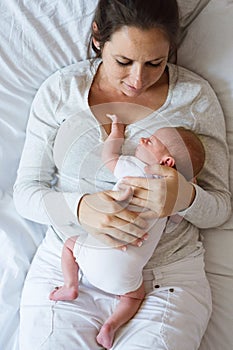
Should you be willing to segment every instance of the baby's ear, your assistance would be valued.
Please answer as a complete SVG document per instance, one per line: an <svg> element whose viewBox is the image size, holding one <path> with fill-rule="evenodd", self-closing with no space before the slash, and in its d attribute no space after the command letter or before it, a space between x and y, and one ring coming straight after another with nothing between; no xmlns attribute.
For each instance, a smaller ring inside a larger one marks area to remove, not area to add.
<svg viewBox="0 0 233 350"><path fill-rule="evenodd" d="M165 166L174 167L175 163L175 161L173 157L171 156L164 156L161 161L160 164Z"/></svg>

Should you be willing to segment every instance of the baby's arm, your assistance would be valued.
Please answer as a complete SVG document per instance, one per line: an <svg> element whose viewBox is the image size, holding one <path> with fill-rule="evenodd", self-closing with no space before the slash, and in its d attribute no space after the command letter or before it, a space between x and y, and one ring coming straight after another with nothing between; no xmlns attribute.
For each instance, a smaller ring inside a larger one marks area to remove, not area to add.
<svg viewBox="0 0 233 350"><path fill-rule="evenodd" d="M114 170L120 155L122 145L124 141L124 135L125 125L120 122L118 117L115 115L106 114L112 120L111 131L107 139L105 140L103 148L102 157L104 163L107 168L112 172L114 172Z"/></svg>

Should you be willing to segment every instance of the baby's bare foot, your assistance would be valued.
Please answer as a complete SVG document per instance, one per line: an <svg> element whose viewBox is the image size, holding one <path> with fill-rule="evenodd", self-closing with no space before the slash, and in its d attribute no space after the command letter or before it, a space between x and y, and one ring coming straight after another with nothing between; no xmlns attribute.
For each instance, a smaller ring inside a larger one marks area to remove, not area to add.
<svg viewBox="0 0 233 350"><path fill-rule="evenodd" d="M57 287L50 293L49 298L50 300L59 301L67 301L76 299L78 296L78 292L77 287L73 286L74 287L67 287L64 285L65 286Z"/></svg>
<svg viewBox="0 0 233 350"><path fill-rule="evenodd" d="M104 348L109 349L113 346L112 345L114 338L115 332L113 328L110 324L106 323L101 328L99 333L96 338L97 342L104 347Z"/></svg>

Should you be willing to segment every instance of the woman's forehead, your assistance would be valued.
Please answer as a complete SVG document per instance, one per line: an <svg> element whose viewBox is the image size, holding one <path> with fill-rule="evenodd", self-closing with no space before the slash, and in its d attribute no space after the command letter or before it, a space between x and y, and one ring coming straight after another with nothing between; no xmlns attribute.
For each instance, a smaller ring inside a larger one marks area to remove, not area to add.
<svg viewBox="0 0 233 350"><path fill-rule="evenodd" d="M154 28L146 30L134 27L123 26L113 34L109 42L109 47L114 54L118 54L130 59L133 59L132 55L139 55L145 59L149 61L158 59L163 58L166 56L169 49L169 42L166 36L160 29Z"/></svg>

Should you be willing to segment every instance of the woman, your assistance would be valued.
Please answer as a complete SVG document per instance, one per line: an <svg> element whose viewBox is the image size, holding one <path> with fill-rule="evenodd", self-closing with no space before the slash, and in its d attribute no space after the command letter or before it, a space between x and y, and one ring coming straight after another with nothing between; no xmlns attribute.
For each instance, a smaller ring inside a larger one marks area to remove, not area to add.
<svg viewBox="0 0 233 350"><path fill-rule="evenodd" d="M73 302L55 302L47 297L54 286L63 284L60 262L62 243L67 237L87 232L110 246L140 245L146 234L146 217L165 217L177 212L185 218L179 223L170 222L144 272L144 282L147 294L140 309L134 318L118 331L112 346L113 350L162 349L198 349L211 313L210 289L204 272L203 249L198 229L221 225L230 215L230 195L228 189L228 162L224 120L221 109L212 90L206 81L184 69L168 63L168 59L174 51L178 32L178 8L175 0L151 0L143 1L111 0L100 0L93 20L92 43L98 59L79 63L65 68L51 76L39 89L32 106L24 149L18 173L14 195L16 206L21 214L28 219L49 225L46 237L35 256L26 280L21 303L21 319L20 342L21 349L71 349L103 349L96 341L96 335L104 322L112 312L118 302L117 297L96 289L82 275L79 285L79 297ZM110 131L110 125L106 114L117 114L126 126L126 138L122 152L126 154L133 154L139 137L146 136L163 126L183 126L199 134L206 151L206 164L198 179L198 184L189 183L173 169L158 166L147 169L148 173L161 175L160 179L127 178L124 183L134 189L134 195L130 202L142 208L142 213L138 215L121 206L119 201L127 194L110 190L115 180L113 176L100 161L103 143Z"/></svg>

